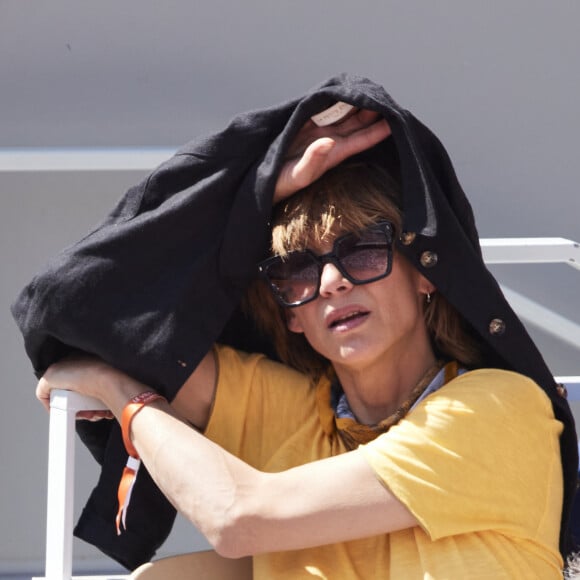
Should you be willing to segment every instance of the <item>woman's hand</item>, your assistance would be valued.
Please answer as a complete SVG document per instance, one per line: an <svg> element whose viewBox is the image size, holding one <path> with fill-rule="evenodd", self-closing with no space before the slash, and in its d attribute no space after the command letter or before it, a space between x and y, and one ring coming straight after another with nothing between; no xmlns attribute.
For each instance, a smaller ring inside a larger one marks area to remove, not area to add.
<svg viewBox="0 0 580 580"><path fill-rule="evenodd" d="M38 383L36 391L36 396L48 411L50 407L50 392L55 389L64 389L101 400L112 411L83 411L78 414L79 418L94 420L105 418L112 418L114 413L118 417L125 403L132 397L147 389L144 386L95 357L83 356L77 356L64 359L50 366Z"/></svg>
<svg viewBox="0 0 580 580"><path fill-rule="evenodd" d="M318 127L311 119L303 126L288 151L288 158L281 170L276 184L273 201L275 204L312 183L328 170L349 157L372 147L390 135L392 131L386 120L377 113L367 110L359 110L336 123L325 127Z"/></svg>

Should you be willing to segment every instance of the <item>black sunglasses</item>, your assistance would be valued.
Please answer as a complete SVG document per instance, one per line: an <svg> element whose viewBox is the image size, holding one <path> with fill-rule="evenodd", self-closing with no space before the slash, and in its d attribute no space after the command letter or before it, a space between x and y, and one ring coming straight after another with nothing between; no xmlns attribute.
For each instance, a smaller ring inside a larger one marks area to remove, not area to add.
<svg viewBox="0 0 580 580"><path fill-rule="evenodd" d="M266 279L277 301L284 307L296 307L307 303L317 298L319 294L322 271L325 263L332 263L346 279L356 286L376 281L390 275L392 265L393 224L385 219L360 231L346 234L335 240L332 251L323 255L317 255L309 250L291 252L285 257L273 256L258 264L259 271Z"/></svg>

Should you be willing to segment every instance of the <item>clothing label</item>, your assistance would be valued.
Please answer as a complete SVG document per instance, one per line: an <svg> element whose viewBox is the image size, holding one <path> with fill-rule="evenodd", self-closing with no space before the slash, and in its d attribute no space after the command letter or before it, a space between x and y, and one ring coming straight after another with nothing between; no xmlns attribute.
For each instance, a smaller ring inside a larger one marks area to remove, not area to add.
<svg viewBox="0 0 580 580"><path fill-rule="evenodd" d="M330 107L321 112L311 117L312 120L317 126L322 127L330 125L342 119L352 111L355 107L347 103L339 101Z"/></svg>

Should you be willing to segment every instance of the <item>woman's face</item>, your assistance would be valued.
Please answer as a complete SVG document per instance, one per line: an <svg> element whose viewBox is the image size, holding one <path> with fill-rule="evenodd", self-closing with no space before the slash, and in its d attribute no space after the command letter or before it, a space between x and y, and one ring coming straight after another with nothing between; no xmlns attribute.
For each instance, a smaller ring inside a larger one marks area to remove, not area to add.
<svg viewBox="0 0 580 580"><path fill-rule="evenodd" d="M320 285L320 295L312 302L287 310L287 323L290 331L303 333L312 347L338 367L344 367L356 371L375 364L393 360L408 361L417 353L423 354L430 344L423 316L423 306L426 294L434 290L433 286L399 254L395 252L390 275L377 281L355 286L345 278L333 264L327 262L323 269ZM329 252L332 243L309 249L318 254Z"/></svg>

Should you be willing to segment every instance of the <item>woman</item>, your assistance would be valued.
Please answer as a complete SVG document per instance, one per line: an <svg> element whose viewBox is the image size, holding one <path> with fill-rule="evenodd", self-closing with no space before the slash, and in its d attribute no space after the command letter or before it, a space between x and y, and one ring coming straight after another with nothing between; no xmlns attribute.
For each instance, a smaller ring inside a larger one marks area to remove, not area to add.
<svg viewBox="0 0 580 580"><path fill-rule="evenodd" d="M125 435L169 500L204 533L218 552L228 557L253 555L255 578L444 578L561 578L562 561L558 548L563 487L559 440L562 428L543 389L519 373L485 367L490 354L431 280L406 258L401 196L397 180L372 153L344 161L387 137L389 124L368 111L361 111L323 129L309 122L295 139L277 183L272 228L272 256L259 266L272 294L270 299L259 286L247 302L263 327L272 335L283 364L218 345L207 354L170 404L150 394L129 413L127 403L152 389L96 359L70 358L50 367L38 384L37 395L46 406L52 388L66 388L102 399L125 428Z"/></svg>

